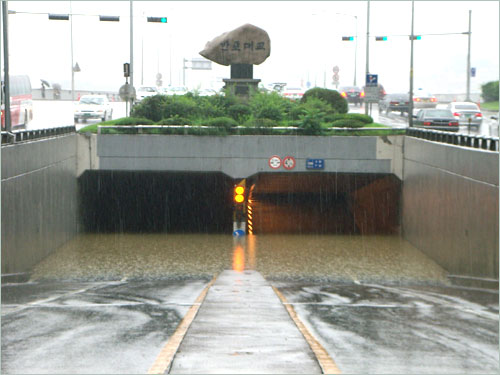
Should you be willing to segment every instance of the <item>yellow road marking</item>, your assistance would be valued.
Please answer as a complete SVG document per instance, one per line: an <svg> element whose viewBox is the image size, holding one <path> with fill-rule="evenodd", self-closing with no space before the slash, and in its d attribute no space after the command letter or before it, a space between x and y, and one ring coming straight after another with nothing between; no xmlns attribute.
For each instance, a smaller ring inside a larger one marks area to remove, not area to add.
<svg viewBox="0 0 500 375"><path fill-rule="evenodd" d="M286 298L277 288L273 286L273 289L280 299L283 304L287 310L290 316L295 323L298 328L305 338L309 345L313 351L320 365L324 374L341 374L341 372L335 363L326 350L309 331L303 323L298 317L292 305L287 302Z"/></svg>
<svg viewBox="0 0 500 375"><path fill-rule="evenodd" d="M149 370L147 374L164 374L170 365L187 331L190 325L194 319L209 289L213 284L218 276L216 274L208 285L204 289L190 308L182 320L174 333L170 338L158 355L154 363Z"/></svg>

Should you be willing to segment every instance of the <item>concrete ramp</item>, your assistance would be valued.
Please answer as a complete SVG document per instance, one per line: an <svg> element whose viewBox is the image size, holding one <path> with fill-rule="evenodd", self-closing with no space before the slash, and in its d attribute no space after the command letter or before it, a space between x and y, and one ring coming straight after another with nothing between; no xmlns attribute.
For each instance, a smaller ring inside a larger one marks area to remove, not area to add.
<svg viewBox="0 0 500 375"><path fill-rule="evenodd" d="M266 280L257 271L224 271L219 276L209 291L196 317L189 328L172 362L169 373L176 374L293 374L321 374L322 370L311 348L293 321L278 297Z"/></svg>

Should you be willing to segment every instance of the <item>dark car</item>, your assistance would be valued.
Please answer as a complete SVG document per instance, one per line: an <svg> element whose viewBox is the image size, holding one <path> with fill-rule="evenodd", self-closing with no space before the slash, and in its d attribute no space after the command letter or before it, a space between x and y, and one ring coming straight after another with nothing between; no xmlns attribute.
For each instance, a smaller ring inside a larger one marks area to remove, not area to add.
<svg viewBox="0 0 500 375"><path fill-rule="evenodd" d="M459 125L458 121L450 110L446 109L422 109L414 116L413 127L425 128L448 131L459 131Z"/></svg>
<svg viewBox="0 0 500 375"><path fill-rule="evenodd" d="M358 87L354 86L344 86L339 89L339 93L348 101L348 103L360 104L360 106L363 102L364 96L364 91Z"/></svg>
<svg viewBox="0 0 500 375"><path fill-rule="evenodd" d="M379 113L382 113L384 110L388 115L392 111L397 111L401 113L401 116L405 112L409 112L409 94L405 93L401 93L399 94L389 94L379 101L378 107L379 109Z"/></svg>

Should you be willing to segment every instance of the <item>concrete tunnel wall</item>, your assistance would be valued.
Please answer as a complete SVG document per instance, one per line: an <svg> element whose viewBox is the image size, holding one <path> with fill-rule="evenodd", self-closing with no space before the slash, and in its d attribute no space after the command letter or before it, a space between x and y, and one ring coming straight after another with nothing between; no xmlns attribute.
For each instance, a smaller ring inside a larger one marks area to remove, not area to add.
<svg viewBox="0 0 500 375"><path fill-rule="evenodd" d="M76 144L77 135L73 134L24 143L2 146L1 151L1 198L1 274L25 272L53 251L75 236L78 229L78 200L76 170L77 149Z"/></svg>
<svg viewBox="0 0 500 375"><path fill-rule="evenodd" d="M403 237L425 253L453 275L498 279L499 260L498 256L499 242L499 154L495 152L466 148L409 137L405 137L404 154L404 174L402 200L402 217Z"/></svg>
<svg viewBox="0 0 500 375"><path fill-rule="evenodd" d="M392 158L392 167L383 168L383 172L403 173L401 219L403 236L453 274L493 278L498 279L498 153L431 142L404 136L404 160L398 158L400 151L391 151L391 144L378 136L377 145L383 145L382 153L378 147L377 158ZM75 134L35 141L3 146L1 151L2 159L2 274L27 271L42 259L77 234L80 228L78 205L79 198L77 178L84 170L99 169L100 158L96 153L98 144L96 136L88 137ZM223 154L224 162L229 161L229 156ZM393 149L400 148L400 143L394 145Z"/></svg>

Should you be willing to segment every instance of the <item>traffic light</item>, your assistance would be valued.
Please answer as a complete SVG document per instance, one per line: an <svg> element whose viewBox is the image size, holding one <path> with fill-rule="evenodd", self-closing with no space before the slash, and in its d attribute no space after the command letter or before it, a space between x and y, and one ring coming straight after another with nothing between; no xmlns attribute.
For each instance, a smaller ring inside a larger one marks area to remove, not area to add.
<svg viewBox="0 0 500 375"><path fill-rule="evenodd" d="M413 35L413 38L410 34L409 39L412 40L421 40L421 36L419 35Z"/></svg>
<svg viewBox="0 0 500 375"><path fill-rule="evenodd" d="M100 21L106 21L119 22L119 16L104 16L100 15L99 18Z"/></svg>
<svg viewBox="0 0 500 375"><path fill-rule="evenodd" d="M234 189L234 199L235 203L241 204L242 203L245 201L244 192L245 194L245 187L244 187L240 185L236 185Z"/></svg>
<svg viewBox="0 0 500 375"><path fill-rule="evenodd" d="M69 14L49 14L48 16L49 20L69 20Z"/></svg>
<svg viewBox="0 0 500 375"><path fill-rule="evenodd" d="M387 36L377 36L375 37L376 41L387 41Z"/></svg>
<svg viewBox="0 0 500 375"><path fill-rule="evenodd" d="M152 22L163 23L167 23L167 17L147 17L147 22Z"/></svg>
<svg viewBox="0 0 500 375"><path fill-rule="evenodd" d="M342 41L353 41L354 39L354 37L352 36L343 36L342 39Z"/></svg>

